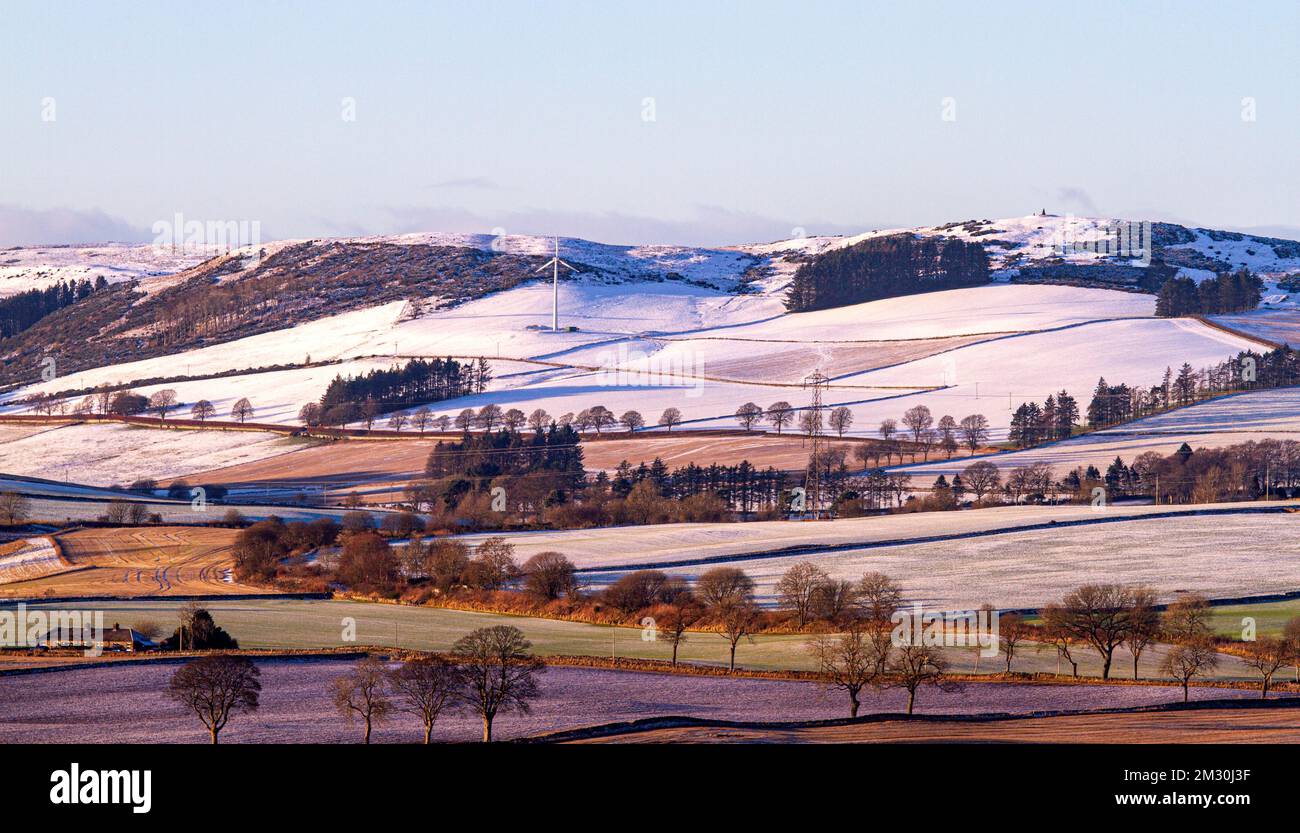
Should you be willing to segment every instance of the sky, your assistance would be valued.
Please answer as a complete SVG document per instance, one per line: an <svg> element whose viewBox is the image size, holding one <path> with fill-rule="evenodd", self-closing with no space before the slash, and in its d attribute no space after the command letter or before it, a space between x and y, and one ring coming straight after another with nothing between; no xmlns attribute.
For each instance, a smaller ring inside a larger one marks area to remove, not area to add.
<svg viewBox="0 0 1300 833"><path fill-rule="evenodd" d="M710 2L357 1L177 3L5 0L0 28L0 245L150 240L160 219L259 223L263 239L441 231L560 234L616 243L731 244L1038 212L1163 220L1300 237L1300 45L1300 2L1211 3L881 2Z"/></svg>

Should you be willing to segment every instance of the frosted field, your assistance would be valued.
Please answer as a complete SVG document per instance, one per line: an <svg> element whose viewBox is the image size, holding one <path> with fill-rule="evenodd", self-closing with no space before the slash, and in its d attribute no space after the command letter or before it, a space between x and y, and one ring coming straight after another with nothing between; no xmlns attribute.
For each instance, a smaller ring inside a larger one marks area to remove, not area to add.
<svg viewBox="0 0 1300 833"><path fill-rule="evenodd" d="M976 458L996 464L1004 472L1016 467L1041 462L1051 465L1059 479L1077 466L1096 465L1102 472L1119 455L1127 464L1146 451L1155 451L1168 456L1186 441L1195 449L1217 447L1271 438L1300 440L1300 388L1287 388L1228 396L1136 421L1123 427L1096 432L1042 447ZM925 464L893 467L914 476L914 485L925 486L941 474L950 479L973 461L968 458Z"/></svg>
<svg viewBox="0 0 1300 833"><path fill-rule="evenodd" d="M740 339L789 339L805 341L839 341L923 338L1042 330L1095 320L1153 316L1155 296L1109 290L1043 285L1006 285L966 288L879 300L831 309L781 315L777 320L757 322L709 334Z"/></svg>
<svg viewBox="0 0 1300 833"><path fill-rule="evenodd" d="M0 250L0 297L47 286L60 281L89 279L93 282L99 276L103 275L110 284L133 279L143 279L175 273L196 265L214 254L216 250L179 251L174 253L166 248L159 248L152 245L105 244L100 246L44 246L22 247Z"/></svg>
<svg viewBox="0 0 1300 833"><path fill-rule="evenodd" d="M1213 316L1211 319L1227 326L1274 342L1293 345L1300 345L1300 310L1265 310L1261 309L1242 314Z"/></svg>
<svg viewBox="0 0 1300 833"><path fill-rule="evenodd" d="M82 424L52 428L30 436L0 442L0 473L68 481L96 486L127 485L140 478L153 478L162 483L198 471L260 460L301 447L302 442L266 432L202 430L167 430L108 424Z"/></svg>
<svg viewBox="0 0 1300 833"><path fill-rule="evenodd" d="M775 586L782 574L798 561L812 561L836 579L855 580L867 572L882 571L902 583L905 601L934 610L967 610L988 602L999 608L1038 608L1085 583L1150 584L1166 602L1182 591L1201 593L1213 599L1300 591L1300 527L1291 515L1227 515L1223 516L1135 520L1120 523L1023 532L986 537L789 557L731 561L726 564L746 571L756 581L761 602L775 604ZM614 581L621 573L586 573L584 577L594 589ZM693 578L717 564L665 569L670 574Z"/></svg>
<svg viewBox="0 0 1300 833"><path fill-rule="evenodd" d="M60 572L70 568L60 558L51 540L45 537L26 538L15 548L10 545L0 547L0 553L8 549L13 550L0 556L0 584L4 584L23 581Z"/></svg>
<svg viewBox="0 0 1300 833"><path fill-rule="evenodd" d="M1089 506L1009 506L958 512L933 512L809 522L781 521L647 525L561 531L506 533L520 561L549 549L563 553L581 569L596 567L640 567L646 565L769 552L790 547L805 547L809 550L888 542L906 542L917 538L954 537L997 530L1014 530L1030 525L1178 513L1189 514L1207 510L1227 510L1235 512L1263 507L1300 506L1300 502L1288 501L1258 502L1179 507L1145 505L1133 506L1110 506L1101 512ZM490 534L459 536L473 545ZM1292 520L1287 514L1268 517ZM1170 522L1176 524L1187 518L1176 518ZM1284 520L1274 521L1285 528Z"/></svg>
<svg viewBox="0 0 1300 833"><path fill-rule="evenodd" d="M505 739L618 721L668 715L742 721L793 721L847 717L847 698L810 682L757 679L736 679L555 667L540 676L541 695L529 715L499 714L494 724L494 738ZM0 743L206 743L208 738L200 722L162 694L177 665L159 663L0 677ZM362 728L337 714L332 704L331 682L348 671L353 662L341 660L259 661L261 690L259 711L234 717L221 735L223 743L358 743ZM1020 685L976 683L948 693L925 689L917 695L916 712L959 714L1110 708L1180 701L1183 692L1174 686ZM423 741L423 729L417 718L399 712L373 730L372 743L410 743ZM471 715L448 715L435 723L434 738L440 741L475 741L481 737L481 725ZM905 711L905 691L864 692L861 713ZM1252 691L1194 687L1193 699L1249 697ZM84 708L86 691L97 692L95 709Z"/></svg>

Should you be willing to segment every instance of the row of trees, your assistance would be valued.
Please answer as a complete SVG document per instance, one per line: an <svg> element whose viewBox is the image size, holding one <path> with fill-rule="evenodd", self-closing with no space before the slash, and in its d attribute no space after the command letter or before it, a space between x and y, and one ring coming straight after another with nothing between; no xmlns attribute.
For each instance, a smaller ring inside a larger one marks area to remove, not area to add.
<svg viewBox="0 0 1300 833"><path fill-rule="evenodd" d="M1162 317L1176 317L1200 314L1206 315L1243 312L1255 309L1261 300L1263 284L1261 279L1244 267L1234 272L1217 274L1215 278L1197 282L1191 278L1174 277L1164 281L1157 294L1156 315Z"/></svg>
<svg viewBox="0 0 1300 833"><path fill-rule="evenodd" d="M359 720L363 727L362 743L370 744L373 727L404 711L422 722L424 743L431 743L435 722L444 715L469 712L482 720L482 742L491 742L495 718L508 712L528 713L541 692L538 680L546 665L531 652L531 644L517 627L495 626L475 630L456 641L447 657L427 654L412 655L397 663L388 663L372 655L364 658L331 683L330 691L335 708L350 724ZM233 717L258 711L262 689L259 667L245 655L204 656L182 665L171 677L165 694L195 715L207 730L212 744L218 744L221 732Z"/></svg>

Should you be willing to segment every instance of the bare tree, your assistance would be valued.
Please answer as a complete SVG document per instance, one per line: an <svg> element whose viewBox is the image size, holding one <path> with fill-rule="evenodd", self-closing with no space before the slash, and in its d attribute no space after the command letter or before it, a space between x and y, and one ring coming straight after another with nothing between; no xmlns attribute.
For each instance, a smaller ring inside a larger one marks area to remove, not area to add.
<svg viewBox="0 0 1300 833"><path fill-rule="evenodd" d="M573 593L577 589L576 571L572 562L559 552L545 551L530 557L523 565L524 586L527 592L543 601L551 601Z"/></svg>
<svg viewBox="0 0 1300 833"><path fill-rule="evenodd" d="M645 423L644 418L640 412L633 410L628 410L620 417L620 421L626 429L629 434L633 433L643 427Z"/></svg>
<svg viewBox="0 0 1300 833"><path fill-rule="evenodd" d="M753 598L755 586L752 578L738 568L721 566L713 568L705 572L697 579L695 591L704 603L712 608Z"/></svg>
<svg viewBox="0 0 1300 833"><path fill-rule="evenodd" d="M452 423L452 418L446 414L441 414L432 420L432 423L438 432L447 432Z"/></svg>
<svg viewBox="0 0 1300 833"><path fill-rule="evenodd" d="M1132 615L1132 624L1125 643L1132 656L1133 662L1133 680L1139 679L1139 660L1146 648L1158 641L1161 630L1160 616L1154 606L1155 599L1153 595L1141 595L1136 599Z"/></svg>
<svg viewBox="0 0 1300 833"><path fill-rule="evenodd" d="M820 636L809 642L809 651L817 662L819 671L824 679L824 685L829 689L846 691L850 700L850 718L857 718L860 706L860 694L863 688L880 683L882 669L887 664L879 654L881 644L865 636L861 627L854 624L842 634Z"/></svg>
<svg viewBox="0 0 1300 833"><path fill-rule="evenodd" d="M752 402L747 402L739 407L735 412L735 416L740 425L748 432L752 430L762 417L763 411L761 407Z"/></svg>
<svg viewBox="0 0 1300 833"><path fill-rule="evenodd" d="M1168 605L1162 619L1162 635L1165 640L1177 644L1190 642L1210 635L1209 619L1210 609L1208 599L1202 595L1194 593L1182 594L1174 601Z"/></svg>
<svg viewBox="0 0 1300 833"><path fill-rule="evenodd" d="M1291 648L1292 657L1291 661L1295 671L1294 681L1300 684L1300 617L1293 617L1287 621L1284 627L1282 638L1288 642Z"/></svg>
<svg viewBox="0 0 1300 833"><path fill-rule="evenodd" d="M485 539L476 546L474 558L470 563L470 570L475 579L476 586L482 589L492 591L500 590L520 575L521 571L514 558L515 547L507 539L498 536Z"/></svg>
<svg viewBox="0 0 1300 833"><path fill-rule="evenodd" d="M1031 628L1020 614L1012 612L998 616L998 639L1000 647L1004 655L1005 665L1005 673L1010 675L1012 671L1012 663L1019 646L1031 636L1032 632Z"/></svg>
<svg viewBox="0 0 1300 833"><path fill-rule="evenodd" d="M1040 612L1042 623L1040 634L1045 644L1050 644L1056 649L1058 660L1058 675L1060 670L1059 665L1062 658L1071 664L1073 677L1078 678L1078 663L1072 654L1072 649L1078 643L1073 631L1068 624L1069 614L1061 604L1053 603L1044 607Z"/></svg>
<svg viewBox="0 0 1300 833"><path fill-rule="evenodd" d="M892 438L897 431L897 424L895 420L891 419L886 419L881 421L878 428L878 433L887 445L891 442Z"/></svg>
<svg viewBox="0 0 1300 833"><path fill-rule="evenodd" d="M836 432L838 436L842 437L845 431L849 429L853 422L853 415L850 408L843 406L835 407L830 413L829 418L829 426Z"/></svg>
<svg viewBox="0 0 1300 833"><path fill-rule="evenodd" d="M405 425L408 418L406 414L400 410L391 415L388 421L388 427L398 432L400 432Z"/></svg>
<svg viewBox="0 0 1300 833"><path fill-rule="evenodd" d="M955 691L961 687L946 678L948 663L938 649L928 646L906 643L896 647L887 664L886 671L890 678L888 685L904 689L908 692L907 715L913 715L916 693L922 686L931 685L943 691Z"/></svg>
<svg viewBox="0 0 1300 833"><path fill-rule="evenodd" d="M196 420L203 422L216 415L216 411L215 407L211 401L202 398L191 407L191 417Z"/></svg>
<svg viewBox="0 0 1300 833"><path fill-rule="evenodd" d="M924 405L916 405L905 412L901 422L911 431L914 442L920 443L922 432L929 428L933 423L933 417L928 407Z"/></svg>
<svg viewBox="0 0 1300 833"><path fill-rule="evenodd" d="M741 639L751 635L759 621L760 613L754 601L754 580L741 570L729 567L715 567L702 574L696 582L696 593L707 606L710 617L720 628L730 647L729 669L734 671L736 646Z"/></svg>
<svg viewBox="0 0 1300 833"><path fill-rule="evenodd" d="M476 418L475 412L468 408L461 411L455 418L455 426L464 432L468 433L475 424Z"/></svg>
<svg viewBox="0 0 1300 833"><path fill-rule="evenodd" d="M1211 641L1207 638L1196 638L1191 641L1171 647L1161 661L1160 672L1179 681L1183 689L1185 703L1189 701L1189 681L1200 674L1212 672L1218 665L1218 655Z"/></svg>
<svg viewBox="0 0 1300 833"><path fill-rule="evenodd" d="M465 682L461 698L481 718L483 726L483 742L491 742L493 721L499 713L513 711L528 714L532 702L539 694L537 676L545 670L545 664L531 653L531 644L520 630L512 626L499 625L476 630L457 641L452 648L452 657L461 667Z"/></svg>
<svg viewBox="0 0 1300 833"><path fill-rule="evenodd" d="M687 640L686 631L702 619L706 611L688 588L673 596L672 601L656 610L655 623L657 637L662 634L672 647L672 665L676 667L680 645Z"/></svg>
<svg viewBox="0 0 1300 833"><path fill-rule="evenodd" d="M302 405L298 413L298 420L305 426L309 427L319 425L322 420L322 410L319 404L315 402L309 402Z"/></svg>
<svg viewBox="0 0 1300 833"><path fill-rule="evenodd" d="M1261 699L1266 699L1274 677L1279 670L1293 661L1294 651L1291 644L1286 639L1264 638L1245 644L1245 652L1242 658L1244 663L1261 676Z"/></svg>
<svg viewBox="0 0 1300 833"><path fill-rule="evenodd" d="M680 410L674 407L669 407L663 411L658 422L659 425L667 428L670 434L673 427L681 423L682 417Z"/></svg>
<svg viewBox="0 0 1300 833"><path fill-rule="evenodd" d="M414 411L411 416L412 425L423 435L433 418L431 410L426 406L421 406Z"/></svg>
<svg viewBox="0 0 1300 833"><path fill-rule="evenodd" d="M1000 472L996 465L988 461L978 461L967 466L962 470L961 475L964 484L975 494L977 502L982 501L985 495L995 491L1000 483Z"/></svg>
<svg viewBox="0 0 1300 833"><path fill-rule="evenodd" d="M242 656L219 655L202 657L186 663L172 675L166 693L168 697L194 712L209 732L212 745L218 743L220 733L233 715L252 712L258 709L260 688L260 670L249 658Z"/></svg>
<svg viewBox="0 0 1300 833"><path fill-rule="evenodd" d="M793 409L790 403L786 401L778 401L769 406L766 413L768 422L774 426L777 430L780 435L784 426L788 425L793 417Z"/></svg>
<svg viewBox="0 0 1300 833"><path fill-rule="evenodd" d="M535 431L540 431L545 429L552 421L550 416L544 409L538 408L529 414L528 419L528 426Z"/></svg>
<svg viewBox="0 0 1300 833"><path fill-rule="evenodd" d="M829 579L826 573L810 561L800 561L791 566L782 576L775 588L780 606L795 613L798 628L802 629L808 621L815 593L818 587Z"/></svg>
<svg viewBox="0 0 1300 833"><path fill-rule="evenodd" d="M1097 651L1103 663L1102 678L1108 680L1115 649L1126 641L1143 614L1143 610L1154 605L1154 594L1149 588L1124 586L1116 584L1092 584L1083 586L1065 596L1062 605L1065 614L1061 622L1080 643L1087 644Z"/></svg>
<svg viewBox="0 0 1300 833"><path fill-rule="evenodd" d="M230 415L241 424L245 423L247 419L251 418L254 414L254 409L248 398L240 398L232 407Z"/></svg>
<svg viewBox="0 0 1300 833"><path fill-rule="evenodd" d="M989 436L989 422L983 414L975 414L964 417L960 423L960 431L963 442L973 455L981 446L987 443Z"/></svg>
<svg viewBox="0 0 1300 833"><path fill-rule="evenodd" d="M502 418L503 423L508 430L512 432L517 432L526 424L526 417L521 409L513 408L506 411Z"/></svg>
<svg viewBox="0 0 1300 833"><path fill-rule="evenodd" d="M176 390L172 389L165 389L154 392L150 397L148 401L148 407L157 414L160 420L165 420L167 413L176 407L178 402Z"/></svg>
<svg viewBox="0 0 1300 833"><path fill-rule="evenodd" d="M0 521L7 525L15 525L25 523L29 517L31 504L30 499L21 493L11 492L0 492Z"/></svg>
<svg viewBox="0 0 1300 833"><path fill-rule="evenodd" d="M333 681L334 703L337 710L350 721L359 716L364 724L363 744L370 744L372 724L384 722L393 706L387 694L388 673L384 663L377 658L367 656L356 664L351 671Z"/></svg>
<svg viewBox="0 0 1300 833"><path fill-rule="evenodd" d="M475 424L486 432L492 431L502 421L503 415L502 409L498 405L492 404L487 404L480 409L475 417Z"/></svg>
<svg viewBox="0 0 1300 833"><path fill-rule="evenodd" d="M426 745L431 743L433 726L441 714L452 711L463 704L464 676L456 665L436 656L417 656L409 659L388 673L388 685L397 699L399 708L418 717L425 728L424 741Z"/></svg>
<svg viewBox="0 0 1300 833"><path fill-rule="evenodd" d="M752 643L752 635L761 621L761 612L751 597L717 606L714 611L714 617L729 645L730 650L729 671L735 671L735 656L738 643L742 638L749 638Z"/></svg>

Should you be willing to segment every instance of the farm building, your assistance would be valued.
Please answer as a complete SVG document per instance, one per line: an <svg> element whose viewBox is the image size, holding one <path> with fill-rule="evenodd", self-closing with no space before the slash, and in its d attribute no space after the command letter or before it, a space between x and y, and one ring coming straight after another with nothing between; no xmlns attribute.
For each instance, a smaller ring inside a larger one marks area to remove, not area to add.
<svg viewBox="0 0 1300 833"><path fill-rule="evenodd" d="M106 629L97 637L94 628L73 629L60 625L48 631L39 641L40 646L49 648L97 649L103 651L132 653L157 647L155 643L132 628L122 628L116 622L112 628Z"/></svg>

